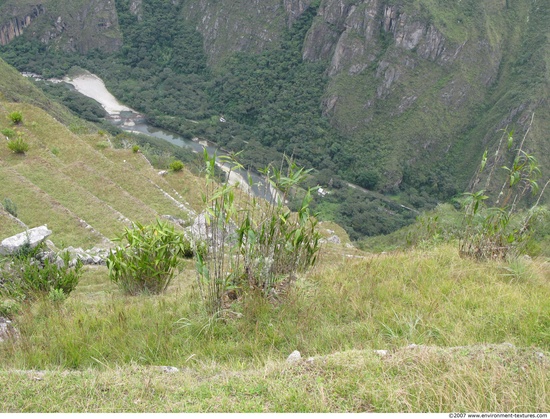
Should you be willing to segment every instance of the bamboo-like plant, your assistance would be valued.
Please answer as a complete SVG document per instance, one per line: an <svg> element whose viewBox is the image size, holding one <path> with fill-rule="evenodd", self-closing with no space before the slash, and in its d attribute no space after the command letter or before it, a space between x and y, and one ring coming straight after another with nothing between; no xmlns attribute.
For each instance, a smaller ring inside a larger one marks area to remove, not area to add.
<svg viewBox="0 0 550 419"><path fill-rule="evenodd" d="M267 200L255 197L249 197L237 203L235 198L237 185L226 181L219 185L215 183L214 174L216 163L215 156L211 157L205 152L207 187L203 197L206 207L204 242L196 241L203 244L203 251L195 251L198 284L199 290L210 314L215 314L223 308L225 296L236 298L245 290L259 290L264 295L270 295L280 283L290 284L297 274L315 263L318 255L320 234L316 231L316 219L310 214L311 190L307 191L297 212L293 213L284 205L291 192L303 181L308 172L288 159L279 167L270 166L263 171L266 181L265 187ZM234 170L242 168L232 157L222 157L223 164L230 165L228 180ZM253 183L249 176L249 186Z"/></svg>
<svg viewBox="0 0 550 419"><path fill-rule="evenodd" d="M119 285L123 292L132 295L143 293L157 294L163 292L168 286L175 273L181 257L192 257L192 250L189 241L181 234L175 231L173 227L157 219L156 223L145 225L135 222L131 228L126 228L122 236L118 237L114 241L127 242L126 247L119 247L111 251L106 261L111 280Z"/></svg>
<svg viewBox="0 0 550 419"><path fill-rule="evenodd" d="M510 256L515 256L523 251L522 247L529 237L531 232L530 227L534 216L538 213L540 200L549 182L544 185L535 204L528 209L521 211L520 204L529 193L536 195L539 191L537 180L542 176L536 158L524 150L524 145L533 121L534 114L509 167L505 166L500 167L506 172L506 178L497 197L493 198L494 206L488 207L486 202L491 202L491 197L487 193L495 168L504 157L506 151L510 151L513 146L513 133L504 129L495 153L492 166L487 178L484 189L473 192L465 193L462 202L464 213L464 232L459 243L459 251L461 255L478 259L501 259ZM472 190L479 182L480 176L486 167L489 153L485 151L479 168L472 183ZM502 145L506 141L506 150Z"/></svg>

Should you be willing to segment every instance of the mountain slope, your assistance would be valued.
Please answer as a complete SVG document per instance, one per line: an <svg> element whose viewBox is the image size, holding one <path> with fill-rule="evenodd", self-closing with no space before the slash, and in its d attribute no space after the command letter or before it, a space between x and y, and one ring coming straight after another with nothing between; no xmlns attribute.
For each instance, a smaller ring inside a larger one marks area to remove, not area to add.
<svg viewBox="0 0 550 419"><path fill-rule="evenodd" d="M2 91L4 96L0 102L0 128L13 130L29 144L29 151L23 155L14 154L6 146L5 139L0 150L0 199L8 198L17 205L18 219L29 227L47 224L54 232L52 239L55 243L76 246L88 246L105 243L118 234L132 221L149 222L165 214L188 221L194 212L167 180L157 173L141 153L135 153L127 149L114 149L109 146L109 137L72 116L71 130L42 109L26 102L31 98L32 102L39 104L46 100L39 90L0 60L0 78L5 83ZM2 219L8 221L0 223L0 237L5 237L21 230L21 225L11 218L2 209ZM167 175L179 178L179 182L171 179L172 184L179 184L182 189L187 188L195 182L194 177L184 170L184 173ZM7 114L19 110L23 116L23 123L19 125L10 124ZM13 94L8 86L24 90ZM57 105L57 110L68 115L68 111ZM5 98L17 98L17 102L9 101ZM196 193L192 188L190 194Z"/></svg>
<svg viewBox="0 0 550 419"><path fill-rule="evenodd" d="M117 97L147 114L152 123L192 136L205 137L241 154L248 164L257 168L280 158L282 153L293 154L301 164L318 169L312 182L332 191L337 202L317 202L329 219L346 219L348 231L358 235L387 231L383 228L355 231L359 215L345 215L342 206L357 206L347 192L335 190L341 179L390 196L402 204L420 209L450 198L466 189L486 148L492 156L503 129L515 130L517 139L523 136L532 115L536 114L525 149L537 156L543 169L550 166L549 39L550 3L525 0L452 1L448 0L346 0L224 1L96 0L89 6L76 2L70 6L75 13L65 16L56 8L64 2L41 1L44 11L1 51L16 66L59 75L77 63L99 73ZM72 36L74 45L90 45L108 32L117 40L108 46L69 48L62 35L48 40L43 37L55 29L58 16L71 28L82 24L91 25L109 9L109 30L95 24L93 31ZM12 0L0 4L1 27L9 24L8 16L25 16L27 9ZM388 209L378 202L369 209L356 209L355 213L383 213ZM84 56L66 51L87 51L98 48ZM507 164L488 160L488 166ZM492 188L501 184L497 175Z"/></svg>

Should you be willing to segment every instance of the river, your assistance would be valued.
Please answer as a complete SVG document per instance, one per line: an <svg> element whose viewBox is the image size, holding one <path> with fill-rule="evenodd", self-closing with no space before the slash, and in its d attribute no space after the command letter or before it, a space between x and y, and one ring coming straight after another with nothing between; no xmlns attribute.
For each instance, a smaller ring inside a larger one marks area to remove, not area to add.
<svg viewBox="0 0 550 419"><path fill-rule="evenodd" d="M151 126L145 123L145 117L134 110L121 104L107 89L102 79L92 73L86 72L74 77L65 77L62 81L71 85L80 93L97 101L106 111L110 121L126 131L143 134L165 140L177 146L188 148L195 152L203 154L205 148L211 157L214 153L218 156L225 154L213 143L199 139L188 140L174 133ZM264 177L256 173L251 173L244 170L233 170L225 163L217 162L218 166L229 175L229 183L237 184L245 191L259 197L270 200L274 191L266 183ZM247 181L250 176L251 184Z"/></svg>

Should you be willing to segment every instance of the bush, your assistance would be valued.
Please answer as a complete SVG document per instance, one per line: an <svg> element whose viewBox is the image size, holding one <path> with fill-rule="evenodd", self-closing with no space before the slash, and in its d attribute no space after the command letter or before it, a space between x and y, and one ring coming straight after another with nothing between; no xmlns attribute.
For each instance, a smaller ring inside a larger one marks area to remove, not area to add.
<svg viewBox="0 0 550 419"><path fill-rule="evenodd" d="M8 138L13 138L16 134L17 133L13 130L9 128L5 128L5 129L0 130L0 134L1 133Z"/></svg>
<svg viewBox="0 0 550 419"><path fill-rule="evenodd" d="M115 241L127 241L125 248L119 247L115 250L111 251L107 259L107 265L109 269L109 275L112 281L118 284L124 293L132 295L143 293L159 294L165 290L174 276L181 257L192 257L193 253L189 242L181 233L175 232L172 226L158 220L153 224L145 226L135 222L132 228L127 228L121 237L116 238Z"/></svg>
<svg viewBox="0 0 550 419"><path fill-rule="evenodd" d="M169 166L169 169L175 172L177 172L181 171L184 167L184 165L182 161L178 160L175 160L171 162Z"/></svg>
<svg viewBox="0 0 550 419"><path fill-rule="evenodd" d="M138 153L140 150L140 149L139 145L133 145L132 150L134 153Z"/></svg>
<svg viewBox="0 0 550 419"><path fill-rule="evenodd" d="M8 143L8 148L13 152L17 154L22 154L26 153L29 149L29 145L23 138L19 136L18 138L14 140L10 140Z"/></svg>
<svg viewBox="0 0 550 419"><path fill-rule="evenodd" d="M8 117L11 121L14 124L18 124L22 123L23 119L22 113L19 111L14 111L9 114Z"/></svg>
<svg viewBox="0 0 550 419"><path fill-rule="evenodd" d="M64 302L67 299L67 295L62 289L52 288L48 294L48 298L52 303L57 304Z"/></svg>
<svg viewBox="0 0 550 419"><path fill-rule="evenodd" d="M67 296L74 290L80 279L82 266L82 262L78 261L74 267L70 267L70 255L67 251L59 255L61 260L52 261L46 256L41 261L38 255L44 252L44 244L32 248L28 245L22 248L18 253L8 257L0 271L4 280L2 286L1 293L10 296L23 299L28 298L32 299L39 295L47 295L52 289L60 290Z"/></svg>
<svg viewBox="0 0 550 419"><path fill-rule="evenodd" d="M12 215L12 216L17 217L17 206L11 199L7 198L5 198L2 203L3 206L6 211Z"/></svg>
<svg viewBox="0 0 550 419"><path fill-rule="evenodd" d="M105 141L100 141L96 143L96 147L100 150L103 150L109 147L109 142Z"/></svg>
<svg viewBox="0 0 550 419"><path fill-rule="evenodd" d="M508 157L507 152L512 152L513 140L513 133L504 130L491 165L491 170L486 181L485 188L474 192L465 193L462 203L464 211L464 221L465 229L460 241L459 253L463 256L479 259L504 259L509 256L514 257L524 253L534 231L534 227L540 214L538 205L550 180L542 189L535 204L525 211L521 211L521 205L526 203L528 194L536 195L539 191L537 180L542 176L536 158L523 150L523 146L528 135L533 118L518 148L514 151L511 161L510 167L501 166L501 161ZM486 194L495 167L500 167L506 171L506 177L498 195L493 198L493 207L486 206L491 201L491 197ZM485 151L480 166L472 183L476 185L480 181L480 176L488 162L488 152ZM505 151L502 146L505 139L508 145Z"/></svg>
<svg viewBox="0 0 550 419"><path fill-rule="evenodd" d="M12 299L7 299L0 301L0 317L12 318L14 315L18 314L21 310L21 305L16 301Z"/></svg>

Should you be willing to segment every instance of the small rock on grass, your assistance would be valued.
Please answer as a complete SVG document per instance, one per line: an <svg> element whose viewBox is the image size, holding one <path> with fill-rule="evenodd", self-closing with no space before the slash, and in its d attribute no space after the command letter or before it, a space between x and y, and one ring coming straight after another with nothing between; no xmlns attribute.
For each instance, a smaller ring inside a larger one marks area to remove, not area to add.
<svg viewBox="0 0 550 419"><path fill-rule="evenodd" d="M301 360L301 355L299 351L295 350L295 351L291 353L288 357L286 361L288 363L293 363L297 362Z"/></svg>
<svg viewBox="0 0 550 419"><path fill-rule="evenodd" d="M179 372L179 369L175 367L169 366L161 366L160 368L162 372L167 373L175 373Z"/></svg>

